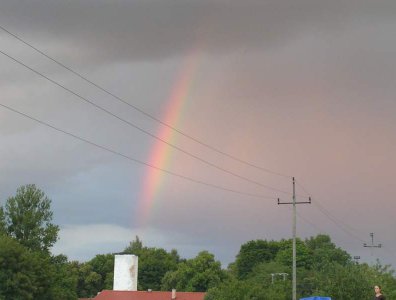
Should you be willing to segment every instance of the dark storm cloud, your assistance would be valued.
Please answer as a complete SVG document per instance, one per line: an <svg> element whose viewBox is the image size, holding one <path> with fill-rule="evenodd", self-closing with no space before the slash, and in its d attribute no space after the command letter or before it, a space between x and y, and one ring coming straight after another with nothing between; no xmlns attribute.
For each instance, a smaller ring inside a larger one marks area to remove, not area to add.
<svg viewBox="0 0 396 300"><path fill-rule="evenodd" d="M83 59L102 60L140 60L163 59L187 52L193 47L200 47L212 52L221 53L232 51L246 51L257 47L267 49L286 44L307 32L324 33L328 31L341 31L350 26L360 26L366 22L378 21L385 22L392 20L396 10L396 3L392 1L330 1L253 1L196 1L163 0L155 1L3 1L1 11L3 26L9 25L17 32L22 32L28 40L52 42L60 39L71 52L78 52Z"/></svg>

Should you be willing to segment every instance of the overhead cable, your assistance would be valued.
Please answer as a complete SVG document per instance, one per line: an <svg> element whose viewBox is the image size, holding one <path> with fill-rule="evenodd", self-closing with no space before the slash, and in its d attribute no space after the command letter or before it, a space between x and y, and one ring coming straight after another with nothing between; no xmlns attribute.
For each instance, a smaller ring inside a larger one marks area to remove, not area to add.
<svg viewBox="0 0 396 300"><path fill-rule="evenodd" d="M17 35L11 32L7 29L0 25L0 29L7 33L34 50L57 64L85 81L95 87L117 100L121 102L144 115L149 118L174 131L183 136L205 147L222 155L244 164L262 171L283 177L290 178L292 176L287 175L259 166L258 165L241 159L237 157L220 150L196 138L165 122L151 114L125 100L106 89L84 76L80 73L67 66L63 63L44 52L26 41Z"/></svg>
<svg viewBox="0 0 396 300"><path fill-rule="evenodd" d="M87 139L57 127L13 108L4 104L0 103L0 106L8 110L18 114L52 129L67 135L73 138L101 149L134 162L140 164L144 165L149 167L180 178L196 183L218 189L234 193L251 197L268 199L275 200L277 199L271 196L249 193L232 189L227 188L199 180L180 174L158 167L146 162L137 159L107 147L98 144Z"/></svg>
<svg viewBox="0 0 396 300"><path fill-rule="evenodd" d="M315 197L315 201L311 203L318 208L317 209L331 221L338 227L347 234L364 243L364 240L354 233L359 231L357 230L336 217L327 210L320 202L317 197ZM311 195L304 187L302 184L297 181L296 180L297 185L301 187L304 191L306 194Z"/></svg>
<svg viewBox="0 0 396 300"><path fill-rule="evenodd" d="M102 111L107 114L138 130L166 144L183 153L208 165L221 171L229 174L233 176L251 183L265 188L271 190L279 192L286 194L291 194L290 192L286 191L266 185L243 176L223 168L217 165L199 157L157 136L125 119L122 118L115 114L92 101L82 96L76 92L68 88L24 63L1 50L0 49L0 53L17 63L21 65L52 83L72 94L81 100L93 106L97 109Z"/></svg>

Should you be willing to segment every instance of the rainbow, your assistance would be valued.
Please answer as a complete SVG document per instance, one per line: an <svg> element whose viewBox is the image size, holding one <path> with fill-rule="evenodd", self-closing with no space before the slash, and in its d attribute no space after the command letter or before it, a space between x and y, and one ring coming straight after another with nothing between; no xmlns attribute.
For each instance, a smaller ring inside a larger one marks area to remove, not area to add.
<svg viewBox="0 0 396 300"><path fill-rule="evenodd" d="M200 58L198 51L194 50L187 55L183 61L178 75L175 80L169 96L166 102L164 113L161 119L164 123L177 128L179 120L193 86L195 76ZM154 168L148 167L142 187L137 218L139 226L144 227L149 222L150 214L154 209L154 205L162 186L164 173ZM156 139L149 155L148 163L153 166L163 169L167 169L170 163L172 147ZM161 125L156 135L161 139L172 143L175 139L175 131L169 127Z"/></svg>

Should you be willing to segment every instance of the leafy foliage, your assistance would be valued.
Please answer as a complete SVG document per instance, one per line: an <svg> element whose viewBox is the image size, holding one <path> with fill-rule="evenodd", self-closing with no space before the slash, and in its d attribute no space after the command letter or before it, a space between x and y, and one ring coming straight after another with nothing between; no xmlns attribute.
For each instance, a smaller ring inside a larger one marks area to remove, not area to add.
<svg viewBox="0 0 396 300"><path fill-rule="evenodd" d="M331 241L330 237L326 235L321 234L310 238L305 241L306 246L310 249L311 255L310 259L313 268L317 269L321 269L326 268L327 265L335 263L345 266L351 263L351 256L345 251L341 249L336 247Z"/></svg>
<svg viewBox="0 0 396 300"><path fill-rule="evenodd" d="M53 215L53 213L50 208L51 201L47 198L43 192L34 185L26 185L19 188L15 196L10 198L6 201L4 215L5 230L8 235L14 238L23 245L32 250L49 252L49 250L58 239L58 235L59 227L51 223Z"/></svg>
<svg viewBox="0 0 396 300"><path fill-rule="evenodd" d="M32 251L23 246L14 239L4 235L0 237L0 299L40 299L44 300L57 299L67 300L76 299L76 289L75 280L69 272L68 265L64 256L62 260L57 257L52 258L46 253Z"/></svg>
<svg viewBox="0 0 396 300"><path fill-rule="evenodd" d="M297 267L301 268L302 267L307 269L311 269L311 260L312 254L309 248L298 238L296 241L296 263ZM283 265L290 266L292 265L292 240L282 241L282 245L275 258L276 261ZM289 272L292 270L290 268Z"/></svg>
<svg viewBox="0 0 396 300"><path fill-rule="evenodd" d="M181 291L202 292L207 291L208 289L217 285L224 280L226 276L224 271L221 268L221 264L219 261L215 261L214 255L206 251L202 251L194 258L186 261L179 264L177 270L166 273L162 281L162 290L170 290L174 288Z"/></svg>
<svg viewBox="0 0 396 300"><path fill-rule="evenodd" d="M279 250L281 245L277 242L273 241L255 240L256 241L251 241L241 246L239 253L236 258L235 267L238 279L246 278L248 275L257 264L264 262L268 262L275 259L276 255Z"/></svg>
<svg viewBox="0 0 396 300"><path fill-rule="evenodd" d="M71 263L72 265L73 273L77 274L77 286L76 288L78 297L83 298L90 298L96 296L98 292L102 290L102 285L101 287L102 279L101 275L93 271L92 266L87 263L80 263L75 261Z"/></svg>
<svg viewBox="0 0 396 300"><path fill-rule="evenodd" d="M14 240L6 236L0 236L0 295L6 299L34 299L45 286L48 286L48 283L38 281L41 269L40 266L40 262L37 256L33 255L24 247Z"/></svg>
<svg viewBox="0 0 396 300"><path fill-rule="evenodd" d="M109 290L113 288L114 268L114 255L112 254L100 254L95 256L92 260L88 261L87 264L91 266L92 271L100 275L101 280L100 285L98 292L104 289L105 289Z"/></svg>
<svg viewBox="0 0 396 300"><path fill-rule="evenodd" d="M338 300L349 299L355 300L368 299L373 295L372 287L376 284L382 285L390 300L396 293L396 281L393 271L387 266L383 267L379 263L375 266L361 265L353 263L349 254L332 243L330 237L326 235L319 235L303 241L297 239L297 298L315 295L326 295ZM229 266L231 278L208 291L206 299L290 299L291 291L291 279L289 275L286 279L276 277L273 283L271 274L282 273L291 274L292 252L290 240L272 241L265 241L257 240L248 242L242 246L235 262Z"/></svg>
<svg viewBox="0 0 396 300"><path fill-rule="evenodd" d="M52 256L49 251L57 239L59 227L51 223L53 214L50 208L51 201L34 185L27 185L19 188L15 196L8 199L4 207L0 207L0 300L16 299L63 300L71 300L80 297L94 297L100 290L113 288L114 254L99 254L89 261L84 263L68 261L65 255ZM215 260L214 255L206 251L202 251L194 258L186 260L181 258L175 248L169 252L161 248L146 247L138 237L127 246L123 253L139 256L138 289L169 290L175 288L180 291L207 291L206 300L243 300L290 299L291 291L291 266L292 247L291 240L270 241L260 240L250 241L242 245L235 261L229 265L228 270L223 270L219 261ZM389 266L383 266L378 262L374 266L353 263L348 252L335 246L328 235L320 235L304 240L297 240L297 298L315 295L326 295L338 300L358 300L370 298L373 293L372 286L381 285L388 299L396 299L396 280L394 272ZM288 273L284 276L278 273Z"/></svg>
<svg viewBox="0 0 396 300"><path fill-rule="evenodd" d="M149 289L156 290L161 290L161 283L162 279L167 272L172 271L176 269L180 259L176 250L172 250L169 254L165 249L159 248L144 247L140 239L136 237L135 241L131 242L129 246L125 249L123 253L137 255L139 258L138 267L139 265L138 276L139 277L138 284L138 290L147 290Z"/></svg>
<svg viewBox="0 0 396 300"><path fill-rule="evenodd" d="M0 207L0 235L5 234L6 234L6 228L5 215L3 207Z"/></svg>
<svg viewBox="0 0 396 300"><path fill-rule="evenodd" d="M51 257L52 273L51 275L52 299L73 300L77 299L77 287L78 277L77 273L73 268L72 264L68 262L66 255L59 255L57 256Z"/></svg>
<svg viewBox="0 0 396 300"><path fill-rule="evenodd" d="M71 271L70 266L65 255L51 256L49 252L50 247L56 242L59 228L51 223L53 213L50 208L51 201L34 185L27 185L19 188L15 196L6 200L5 207L0 207L0 299L56 299L69 300L77 298L76 290L77 278Z"/></svg>

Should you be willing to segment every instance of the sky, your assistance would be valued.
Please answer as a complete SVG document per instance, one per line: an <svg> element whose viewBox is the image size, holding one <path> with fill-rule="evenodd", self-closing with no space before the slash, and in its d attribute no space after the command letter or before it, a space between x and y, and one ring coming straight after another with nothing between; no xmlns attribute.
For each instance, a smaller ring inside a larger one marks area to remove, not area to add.
<svg viewBox="0 0 396 300"><path fill-rule="evenodd" d="M277 240L292 237L292 205L277 205L277 197L283 202L292 202L292 176L296 179L296 201L307 201L310 195L313 203L297 205L297 236L303 239L320 234L329 234L336 245L369 264L379 259L382 263L396 265L394 177L396 168L396 76L395 1L238 0L89 0L83 1L47 0L2 0L0 6L0 206L22 185L34 183L52 200L53 222L60 226L59 240L52 249L54 254L64 253L72 260L86 261L98 254L121 252L137 235L146 246L178 250L181 257L190 258L207 249L225 266L234 260L242 243L258 239ZM383 248L364 248L363 243L372 244L370 233L374 233L374 245L381 243Z"/></svg>

